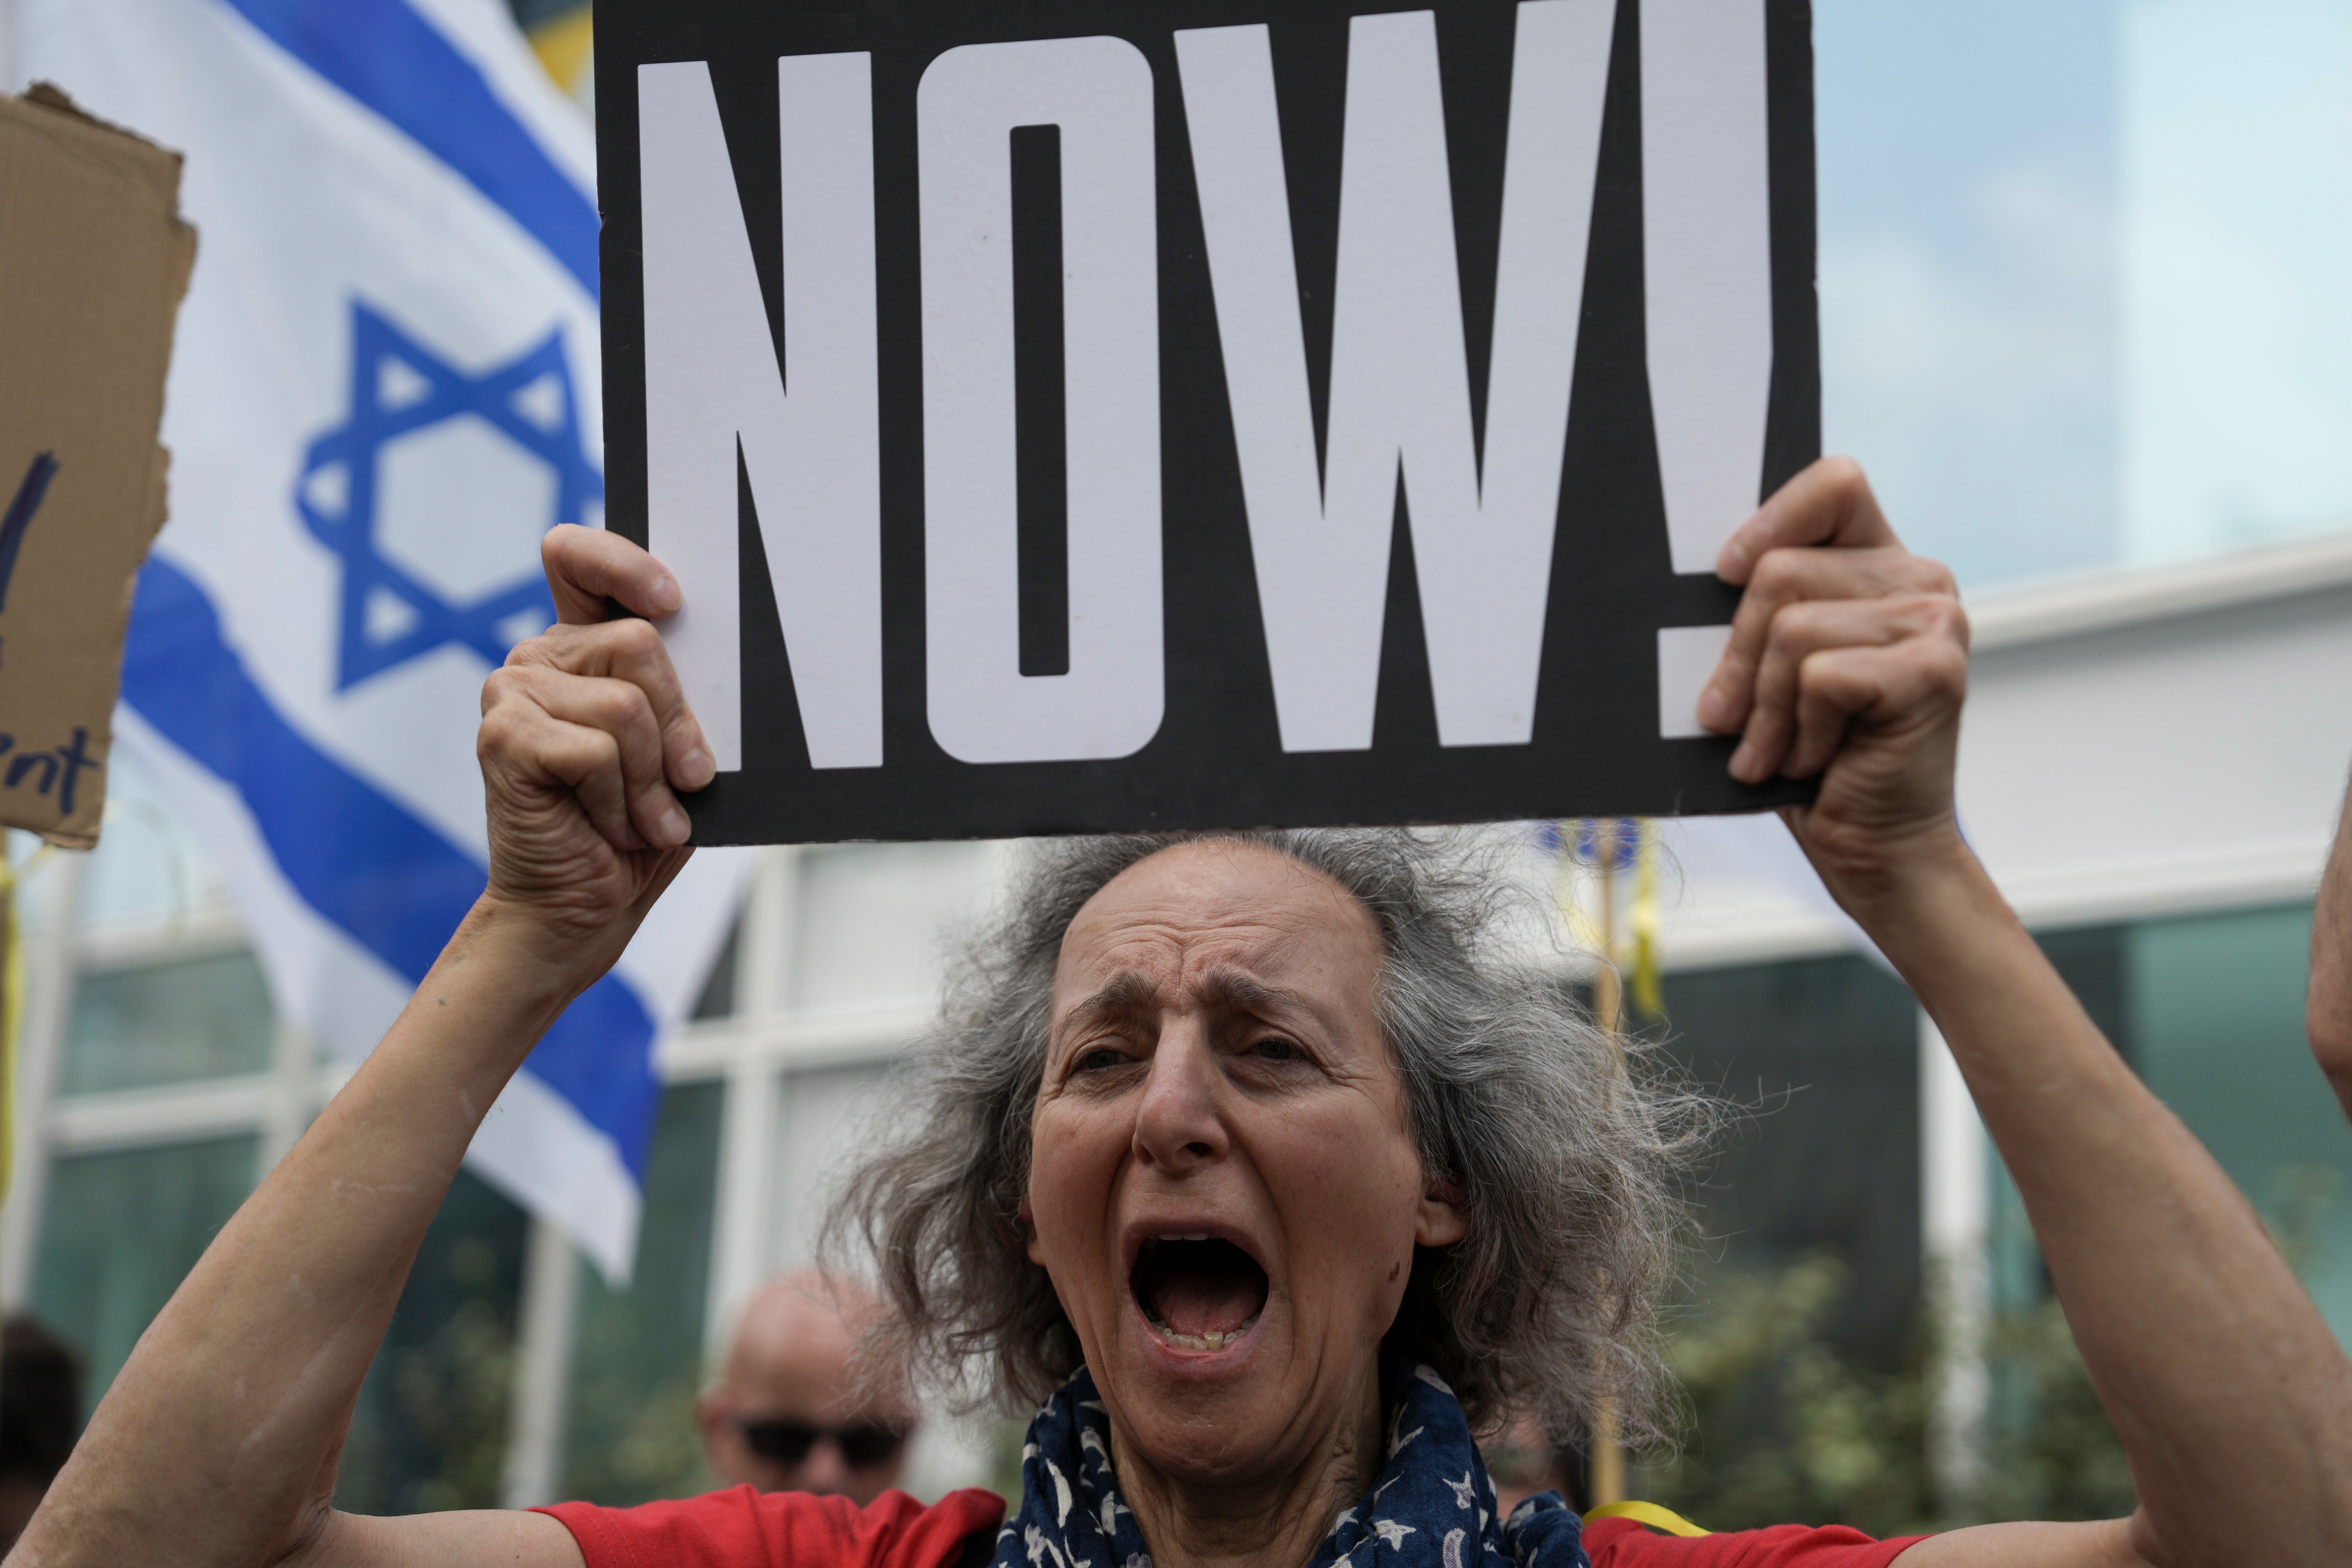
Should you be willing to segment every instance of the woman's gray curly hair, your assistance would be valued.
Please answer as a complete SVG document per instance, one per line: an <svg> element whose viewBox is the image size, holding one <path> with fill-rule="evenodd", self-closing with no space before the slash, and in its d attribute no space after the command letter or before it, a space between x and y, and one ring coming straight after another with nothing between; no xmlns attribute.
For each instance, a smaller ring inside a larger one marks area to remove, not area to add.
<svg viewBox="0 0 2352 1568"><path fill-rule="evenodd" d="M1373 914L1386 946L1379 1014L1403 1084L1423 1169L1458 1185L1466 1235L1444 1249L1421 1248L1388 1342L1444 1375L1479 1431L1527 1412L1559 1440L1579 1440L1605 1400L1624 1440L1653 1441L1663 1374L1652 1332L1657 1300L1672 1276L1684 1215L1679 1179L1711 1121L1706 1100L1655 1085L1641 1042L1608 1036L1553 966L1508 955L1512 885L1465 836L1395 828L1076 837L1035 846L1011 903L967 946L950 976L940 1021L903 1064L887 1097L901 1122L852 1174L826 1225L826 1251L837 1259L862 1242L889 1310L874 1352L932 1384L962 1390L966 1407L1041 1401L1082 1364L1081 1348L1045 1270L1027 1258L1018 1213L1029 1177L1032 1117L1048 1047L1050 991L1065 932L1083 905L1123 870L1174 844L1204 840L1263 846L1329 878Z"/></svg>

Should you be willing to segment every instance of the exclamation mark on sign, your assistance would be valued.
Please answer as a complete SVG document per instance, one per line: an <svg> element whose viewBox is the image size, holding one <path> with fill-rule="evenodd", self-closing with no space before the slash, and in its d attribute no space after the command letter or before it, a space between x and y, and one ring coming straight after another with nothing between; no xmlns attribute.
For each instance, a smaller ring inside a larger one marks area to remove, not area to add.
<svg viewBox="0 0 2352 1568"><path fill-rule="evenodd" d="M5 610L8 590L23 539L59 465L52 452L37 453L0 522L0 610Z"/></svg>
<svg viewBox="0 0 2352 1568"><path fill-rule="evenodd" d="M1759 503L1774 349L1765 8L1759 0L1702 5L1681 0L1645 0L1640 10L1643 241L1647 358L1673 568L1676 574L1708 574L1723 543Z"/></svg>

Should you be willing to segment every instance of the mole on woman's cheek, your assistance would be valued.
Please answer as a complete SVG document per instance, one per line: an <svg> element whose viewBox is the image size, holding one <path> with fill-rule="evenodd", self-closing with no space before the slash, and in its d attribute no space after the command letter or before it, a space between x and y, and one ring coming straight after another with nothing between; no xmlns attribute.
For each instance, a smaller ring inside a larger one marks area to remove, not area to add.
<svg viewBox="0 0 2352 1568"><path fill-rule="evenodd" d="M1392 1262L1391 1273L1388 1278L1391 1282L1397 1279L1401 1269L1401 1263Z"/></svg>

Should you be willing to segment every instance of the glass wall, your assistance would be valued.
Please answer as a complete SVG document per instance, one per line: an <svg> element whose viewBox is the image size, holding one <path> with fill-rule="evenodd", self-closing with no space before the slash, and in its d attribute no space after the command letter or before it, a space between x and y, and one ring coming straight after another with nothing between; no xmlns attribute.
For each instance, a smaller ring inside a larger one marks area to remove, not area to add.
<svg viewBox="0 0 2352 1568"><path fill-rule="evenodd" d="M86 1407L102 1396L134 1343L257 1181L266 1149L258 1126L229 1136L189 1137L190 1125L266 1115L266 1089L226 1104L205 1091L271 1072L278 1024L252 954L241 948L176 956L168 942L160 959L89 967L79 977L59 1068L59 1110L69 1135L48 1163L30 1307L87 1358ZM339 1503L364 1512L494 1506L500 1501L529 1217L509 1198L462 1173L429 1231L358 1404L340 1476ZM648 1159L645 1224L631 1283L616 1290L582 1263L563 1472L566 1493L619 1503L697 1489L705 1484L692 1405L701 1383L722 1085L705 1080L677 1085L667 1093ZM123 1145L77 1149L69 1131L98 1096L116 1118L100 1131ZM304 1089L322 1102L333 1081L305 1074ZM802 1120L824 1121L824 1108L811 1100Z"/></svg>
<svg viewBox="0 0 2352 1568"><path fill-rule="evenodd" d="M2295 904L2066 933L2064 940L2078 953L2105 949L2115 1002L2101 1021L2146 1082L2202 1142L2263 1217L2341 1339L2352 1345L2352 1130L2309 1051L2303 1023L2311 924L2310 906ZM2011 1189L2000 1195L2007 1221L1999 1241L2011 1299L2047 1288L2031 1265L2032 1241Z"/></svg>
<svg viewBox="0 0 2352 1568"><path fill-rule="evenodd" d="M2131 1028L2135 1063L2153 1089L2181 1116L2263 1215L2344 1343L2352 1344L2352 1130L2306 1046L2302 1003L2307 981L2311 910L2296 906L2148 923L2129 933Z"/></svg>
<svg viewBox="0 0 2352 1568"><path fill-rule="evenodd" d="M518 1205L471 1174L461 1172L425 1237L379 1352L362 1387L338 1480L337 1506L363 1513L404 1513L499 1505L517 1356L517 1320L529 1218Z"/></svg>
<svg viewBox="0 0 2352 1568"><path fill-rule="evenodd" d="M53 1080L66 1124L55 1137L42 1189L30 1307L87 1357L86 1409L104 1393L140 1334L252 1186L269 1151L267 1076L274 1068L277 1026L265 979L218 903L215 887L133 766L116 768L102 848L73 865L76 917L86 948L70 978L70 998ZM69 867L64 857L34 854L22 862L27 918L43 921ZM94 1121L79 1118L87 1108L105 1112Z"/></svg>
<svg viewBox="0 0 2352 1568"><path fill-rule="evenodd" d="M904 1013L935 995L949 938L943 921L971 910L994 874L989 845L841 846L782 858L784 921L763 928L771 951L748 954L739 924L693 1009L704 1033L666 1095L651 1145L638 1251L629 1280L616 1286L578 1263L562 1438L551 1466L561 1492L620 1504L706 1487L694 1405L705 1378L718 1268L721 1136L731 1063L756 1059L772 1091L754 1203L757 1251L744 1278L809 1260L825 1198L864 1122L885 1058L900 1042ZM118 780L124 799L100 852L77 865L79 891L68 1016L58 1055L30 1305L89 1358L91 1405L209 1241L342 1078L274 1013L266 979L200 857L146 801L134 769ZM434 1221L359 1400L339 1479L344 1507L389 1512L496 1505L507 1495L530 1220L503 1193L463 1173ZM928 1436L911 1479L933 1491L962 1481L964 1461ZM834 1032L817 1058L791 1058L787 1042L802 1019ZM41 920L52 890L35 877L23 907ZM738 1012L738 991L758 995L755 1014Z"/></svg>
<svg viewBox="0 0 2352 1568"><path fill-rule="evenodd" d="M1971 587L2103 563L2179 560L2352 525L2352 296L2340 286L2352 226L2352 0L1815 0L1825 439L1864 459L1907 542L1952 563Z"/></svg>
<svg viewBox="0 0 2352 1568"><path fill-rule="evenodd" d="M1845 1277L1822 1326L1826 1342L1880 1368L1901 1363L1920 1273L1916 1011L1908 991L1887 972L1859 957L1843 956L1668 975L1664 984L1664 1038L1692 1079L1740 1106L1696 1195L1703 1237L1702 1269L1738 1275L1779 1268L1810 1254L1836 1258Z"/></svg>
<svg viewBox="0 0 2352 1568"><path fill-rule="evenodd" d="M2120 7L2118 138L2122 343L2119 362L2123 554L2136 560L2168 560L2352 523L2352 293L2343 286L2352 242L2352 10L2344 0L2129 0Z"/></svg>
<svg viewBox="0 0 2352 1568"><path fill-rule="evenodd" d="M971 910L986 889L993 846L983 842L827 845L803 850L799 858L787 1004L797 1013L821 1013L845 1007L928 1004L935 998L951 934L942 921Z"/></svg>
<svg viewBox="0 0 2352 1568"><path fill-rule="evenodd" d="M703 1464L694 1406L705 1375L703 1336L711 1260L723 1085L706 1082L675 1085L666 1093L648 1159L643 1224L630 1283L616 1290L591 1266L582 1261L562 1472L562 1496L622 1506L662 1497L691 1495L713 1485Z"/></svg>
<svg viewBox="0 0 2352 1568"><path fill-rule="evenodd" d="M2260 1212L2342 1340L2352 1345L2352 1129L2310 1054L2303 1026L2312 912L2305 903L2066 931L2043 942L2132 1067L2200 1141ZM1997 1302L2012 1310L2042 1298L2048 1289L2015 1188L1996 1172L1994 1258Z"/></svg>
<svg viewBox="0 0 2352 1568"><path fill-rule="evenodd" d="M264 1072L270 1068L273 1018L266 981L249 951L241 950L89 973L79 980L65 1046L59 1091L68 1095L148 1088Z"/></svg>
<svg viewBox="0 0 2352 1568"><path fill-rule="evenodd" d="M258 1139L245 1135L62 1156L50 1164L35 1275L34 1309L45 1323L81 1352L86 1369L85 1401L91 1405L105 1392L138 1339L253 1185Z"/></svg>
<svg viewBox="0 0 2352 1568"><path fill-rule="evenodd" d="M2352 1342L2352 1130L2310 1054L2303 1026L2311 908L2296 904L2047 933L2042 942L2097 1021L2145 1081L2201 1142L2262 1215L2341 1339ZM2130 1504L2130 1478L2064 1326L2015 1187L1994 1163L1990 1259L1993 1302L1990 1512L2013 1517L2104 1517Z"/></svg>
<svg viewBox="0 0 2352 1568"><path fill-rule="evenodd" d="M279 1061L278 1024L253 954L208 934L217 923L198 911L131 944L152 957L85 963L78 976L58 1067L54 1152L46 1169L31 1309L87 1357L86 1410L103 1395L132 1346L253 1186L271 1152L284 1096L320 1104L335 1081L303 1052ZM358 1405L339 1491L346 1506L390 1511L496 1503L505 1437L526 1216L511 1202L470 1176L462 1174L429 1233Z"/></svg>
<svg viewBox="0 0 2352 1568"><path fill-rule="evenodd" d="M1921 1262L1917 1011L1906 989L1884 969L1857 956L1841 956L1668 974L1664 988L1665 1016L1653 1030L1693 1082L1738 1106L1694 1193L1700 1241L1668 1329L1667 1353L1691 1419L1680 1454L1652 1457L1635 1489L1717 1530L1796 1519L1843 1520L1884 1533L1925 1516L1921 1436L1925 1408L1919 1352Z"/></svg>
<svg viewBox="0 0 2352 1568"><path fill-rule="evenodd" d="M1664 1017L1646 1026L1679 1074L1740 1107L1694 1192L1701 1231L1668 1342L1695 1422L1680 1458L1652 1456L1643 1489L1720 1528L1791 1516L1843 1519L1883 1532L1937 1521L1923 1443L1936 1345L1922 1309L1916 1013L1904 987L1864 959L1833 956L1669 974ZM307 1058L286 1053L250 954L219 942L201 920L137 959L104 942L82 967L59 1073L62 1086L31 1303L90 1360L93 1399L251 1184L274 1144L267 1089L294 1063L314 1107L334 1086ZM2301 1023L2309 908L2294 905L2044 933L2042 943L2094 1016L2261 1209L2340 1332L2352 1338L2352 1135L2307 1053ZM693 1402L706 1374L718 1258L727 1053L765 1050L731 1006L731 960L705 991L707 1053L666 1094L647 1168L645 1224L630 1282L617 1289L580 1265L560 1474L562 1492L621 1504L705 1487ZM359 1404L339 1494L346 1507L391 1511L493 1504L502 1497L529 1221L502 1194L463 1175L434 1224ZM1995 1489L1982 1505L1993 1516L2085 1517L2129 1506L2129 1481L2053 1302L2013 1190L1995 1172L1992 1238ZM759 1057L774 1071L756 1272L807 1259L823 1205L874 1102L890 1037L847 1058ZM891 933L869 953L833 952L835 970L860 963L867 994L914 1003L937 982L941 902L968 900L986 879L960 847L897 858L862 847L887 871L868 883L822 869L795 884L799 928L821 952L855 916ZM803 957L791 964L818 1022L855 1004Z"/></svg>
<svg viewBox="0 0 2352 1568"><path fill-rule="evenodd" d="M1668 1347L1696 1417L1685 1453L1641 1478L1647 1490L1717 1529L1792 1517L1843 1520L1884 1534L1955 1521L1927 1469L1925 1427L1937 1355L1974 1352L1938 1342L1921 1286L1916 1014L1905 989L1862 959L1836 958L1669 975L1661 1036L1699 1084L1748 1106L1695 1196L1706 1237ZM2352 1343L2352 1130L2310 1055L2302 1026L2311 910L2300 904L2042 933L2042 944L2088 1011L2259 1210L2341 1337ZM1993 1375L1983 1484L1972 1518L2110 1518L2132 1507L2131 1479L2059 1310L2016 1191L1994 1162L1990 1199L1992 1318L1983 1350Z"/></svg>

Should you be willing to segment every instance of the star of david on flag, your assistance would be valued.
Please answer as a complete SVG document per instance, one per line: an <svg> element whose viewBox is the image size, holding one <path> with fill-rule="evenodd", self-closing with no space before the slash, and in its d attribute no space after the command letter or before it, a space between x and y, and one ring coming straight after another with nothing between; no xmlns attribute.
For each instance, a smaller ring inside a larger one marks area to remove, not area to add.
<svg viewBox="0 0 2352 1568"><path fill-rule="evenodd" d="M115 734L214 861L233 895L282 1013L351 1061L372 1049L485 885L488 833L473 740L485 674L553 619L537 543L551 525L600 521L602 404L593 132L548 79L501 8L484 0L16 0L19 68L70 84L81 104L187 153L182 203L202 236L166 390L172 517L140 578ZM571 1005L501 1095L467 1155L470 1168L567 1233L616 1281L633 1263L645 1162L658 1097L657 1040L687 1013L731 919L744 859L705 850L689 864L614 971Z"/></svg>
<svg viewBox="0 0 2352 1568"><path fill-rule="evenodd" d="M495 666L516 643L538 633L556 618L543 576L535 570L512 577L511 562L467 546L475 542L436 538L429 518L383 518L386 493L405 478L413 506L445 501L434 474L495 474L491 508L543 531L561 523L582 523L603 497L602 477L585 457L573 389L560 331L508 363L474 375L449 363L363 302L352 302L349 417L310 445L296 501L306 524L343 563L338 682L343 689L449 642L463 643ZM500 445L530 462L499 461Z"/></svg>

